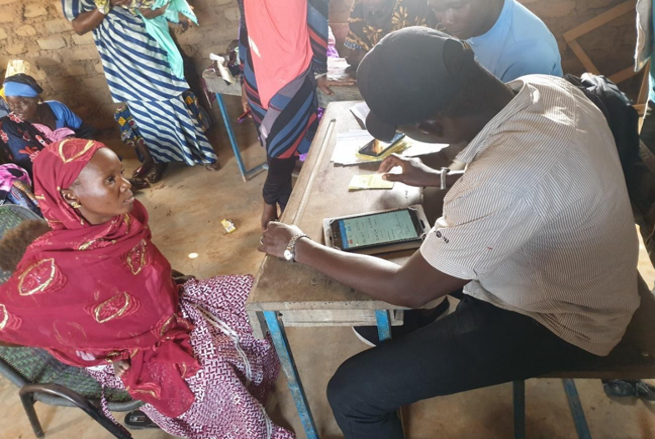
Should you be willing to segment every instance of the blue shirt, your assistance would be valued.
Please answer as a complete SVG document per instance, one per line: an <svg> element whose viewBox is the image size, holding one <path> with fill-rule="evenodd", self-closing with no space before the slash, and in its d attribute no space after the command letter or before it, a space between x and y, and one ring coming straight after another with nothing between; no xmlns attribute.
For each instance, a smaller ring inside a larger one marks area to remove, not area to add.
<svg viewBox="0 0 655 439"><path fill-rule="evenodd" d="M533 74L544 74L562 77L561 58L556 40L545 24L535 15L515 0L506 0L502 11L496 23L487 33L467 40L476 55L476 60L503 82L509 82L526 75Z"/></svg>
<svg viewBox="0 0 655 439"><path fill-rule="evenodd" d="M45 104L48 104L54 115L56 119L56 129L67 127L73 130L76 130L80 128L82 124L82 120L64 104L58 101L51 100L53 101L45 101Z"/></svg>

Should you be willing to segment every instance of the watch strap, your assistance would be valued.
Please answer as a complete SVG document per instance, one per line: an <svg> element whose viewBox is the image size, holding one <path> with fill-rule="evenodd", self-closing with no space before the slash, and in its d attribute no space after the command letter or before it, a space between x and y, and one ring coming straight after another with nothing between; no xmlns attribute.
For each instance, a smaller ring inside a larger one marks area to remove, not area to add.
<svg viewBox="0 0 655 439"><path fill-rule="evenodd" d="M292 254L292 261L295 262L295 247L298 240L304 237L305 237L309 238L308 234L300 233L293 236L292 237L289 242L287 246L287 250Z"/></svg>

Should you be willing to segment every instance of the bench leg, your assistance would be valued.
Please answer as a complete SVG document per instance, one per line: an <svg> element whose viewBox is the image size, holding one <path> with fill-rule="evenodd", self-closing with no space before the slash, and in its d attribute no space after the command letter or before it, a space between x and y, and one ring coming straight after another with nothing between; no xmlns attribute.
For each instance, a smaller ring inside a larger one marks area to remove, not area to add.
<svg viewBox="0 0 655 439"><path fill-rule="evenodd" d="M578 436L581 439L592 439L591 434L586 419L575 383L572 379L562 379L562 381L569 405Z"/></svg>
<svg viewBox="0 0 655 439"><path fill-rule="evenodd" d="M384 310L375 310L378 331L378 335L380 342L391 339L391 326L390 313L394 311ZM409 414L407 406L402 406L397 412L400 419L402 428L404 432L408 432L408 424Z"/></svg>
<svg viewBox="0 0 655 439"><path fill-rule="evenodd" d="M391 339L391 324L388 310L375 310L379 338L380 342Z"/></svg>
<svg viewBox="0 0 655 439"><path fill-rule="evenodd" d="M285 331L276 311L264 311L263 313L277 353L288 381L288 385L297 408L298 413L306 433L307 439L317 439L319 438L313 418L291 350Z"/></svg>
<svg viewBox="0 0 655 439"><path fill-rule="evenodd" d="M514 435L515 439L525 439L526 435L525 408L525 381L521 380L522 381L514 381L513 384L514 414Z"/></svg>

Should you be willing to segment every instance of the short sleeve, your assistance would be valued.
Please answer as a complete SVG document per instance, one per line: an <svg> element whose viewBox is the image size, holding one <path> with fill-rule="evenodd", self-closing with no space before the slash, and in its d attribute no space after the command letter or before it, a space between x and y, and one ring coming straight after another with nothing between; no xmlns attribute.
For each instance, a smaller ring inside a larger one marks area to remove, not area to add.
<svg viewBox="0 0 655 439"><path fill-rule="evenodd" d="M310 40L313 53L312 64L314 73L323 73L327 72L327 62L328 30L328 22L329 4L324 0L308 0L308 24L310 31Z"/></svg>
<svg viewBox="0 0 655 439"><path fill-rule="evenodd" d="M504 82L509 82L526 75L537 74L541 74L562 77L563 73L561 65L561 58L558 52L554 51L552 47L545 42L540 40L525 40L513 46L505 53L504 57L507 61L507 64L502 72L500 79Z"/></svg>
<svg viewBox="0 0 655 439"><path fill-rule="evenodd" d="M66 18L70 21L74 20L80 13L84 12L81 0L62 0L62 7L65 18Z"/></svg>
<svg viewBox="0 0 655 439"><path fill-rule="evenodd" d="M63 127L67 127L74 130L79 129L83 122L82 119L78 116L64 104L60 102L56 101L48 101L47 103L49 104L58 121L62 123Z"/></svg>
<svg viewBox="0 0 655 439"><path fill-rule="evenodd" d="M514 255L542 227L542 222L526 198L517 194L506 188L485 184L484 186L472 187L460 191L452 198L446 197L443 216L439 218L425 240L420 250L425 260L436 269L455 278L473 280L478 279L480 275L494 271L497 266L510 256Z"/></svg>

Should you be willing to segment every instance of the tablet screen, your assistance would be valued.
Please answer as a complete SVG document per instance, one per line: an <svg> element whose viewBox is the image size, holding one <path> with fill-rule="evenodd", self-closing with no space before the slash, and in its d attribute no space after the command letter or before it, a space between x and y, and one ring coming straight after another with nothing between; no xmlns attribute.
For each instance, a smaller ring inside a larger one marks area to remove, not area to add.
<svg viewBox="0 0 655 439"><path fill-rule="evenodd" d="M415 240L420 238L408 209L353 218L343 219L338 221L341 234L343 249L351 249L360 247L399 241L408 241Z"/></svg>

